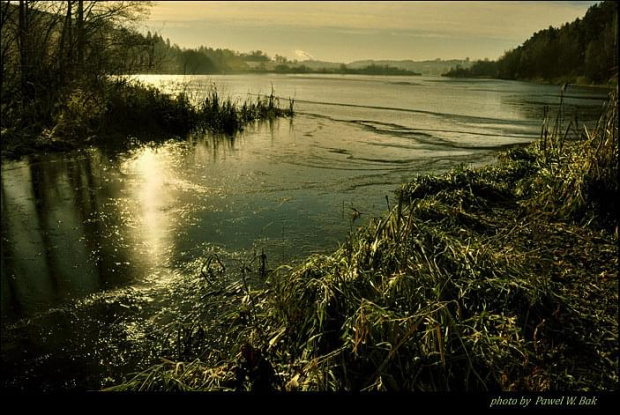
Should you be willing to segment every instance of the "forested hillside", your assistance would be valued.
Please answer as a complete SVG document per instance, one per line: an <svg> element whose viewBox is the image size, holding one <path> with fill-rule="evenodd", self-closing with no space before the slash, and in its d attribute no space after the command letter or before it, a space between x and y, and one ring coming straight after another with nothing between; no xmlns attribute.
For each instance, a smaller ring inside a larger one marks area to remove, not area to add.
<svg viewBox="0 0 620 415"><path fill-rule="evenodd" d="M496 61L477 61L468 69L457 67L444 75L456 77L491 77L503 79L538 80L546 81L590 83L601 84L617 78L618 68L617 42L618 34L618 3L613 1L604 1L589 8L585 16L570 23L565 24L559 28L550 27L535 33L519 47L508 51Z"/></svg>

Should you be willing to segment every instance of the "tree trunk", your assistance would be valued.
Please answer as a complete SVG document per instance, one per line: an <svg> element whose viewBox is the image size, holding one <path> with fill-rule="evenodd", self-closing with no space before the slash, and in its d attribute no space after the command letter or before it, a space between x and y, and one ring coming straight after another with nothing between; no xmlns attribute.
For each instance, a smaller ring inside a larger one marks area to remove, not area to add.
<svg viewBox="0 0 620 415"><path fill-rule="evenodd" d="M84 55L85 44L84 21L84 13L83 0L78 0L77 17L76 27L77 31L77 66L79 71L82 71L83 67Z"/></svg>
<svg viewBox="0 0 620 415"><path fill-rule="evenodd" d="M28 37L28 5L25 0L20 0L19 3L18 30L18 44L20 60L21 95L21 105L24 106L25 101L27 98L27 85L29 78L29 64Z"/></svg>
<svg viewBox="0 0 620 415"><path fill-rule="evenodd" d="M59 46L59 61L60 77L66 77L67 67L72 64L73 37L72 34L72 11L73 1L67 1L67 10L61 38Z"/></svg>
<svg viewBox="0 0 620 415"><path fill-rule="evenodd" d="M4 91L4 81L6 76L7 66L6 62L8 55L7 50L11 50L11 41L6 33L7 30L5 26L9 20L9 14L10 6L9 2L5 2L0 5L0 33L7 37L7 39L3 39L2 46L0 50L0 91Z"/></svg>

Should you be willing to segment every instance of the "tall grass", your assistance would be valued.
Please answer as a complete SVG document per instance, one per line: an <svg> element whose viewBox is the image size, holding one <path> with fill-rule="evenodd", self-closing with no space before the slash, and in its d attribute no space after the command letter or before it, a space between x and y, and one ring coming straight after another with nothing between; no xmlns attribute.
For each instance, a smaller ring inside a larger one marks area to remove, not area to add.
<svg viewBox="0 0 620 415"><path fill-rule="evenodd" d="M530 146L503 153L495 165L476 170L461 168L442 176L417 177L398 191L399 203L383 216L357 231L333 254L312 256L297 267L282 267L268 275L266 287L238 304L252 311L252 318L239 323L238 338L228 357L209 364L197 358L179 362L165 361L113 390L178 390L181 383L186 390L416 391L576 391L616 390L618 383L618 341L617 219L607 198L617 195L617 102L613 96L596 128L568 143L562 127Z"/></svg>
<svg viewBox="0 0 620 415"><path fill-rule="evenodd" d="M576 220L586 224L594 223L599 226L617 229L617 218L619 194L618 181L618 140L617 135L618 127L617 94L612 94L596 124L592 130L584 126L582 131L575 131L575 125L569 124L564 131L562 127L562 113L561 108L550 134L549 120L546 116L542 129L543 138L534 147L541 155L537 162L538 175L522 183L519 190L522 195L530 195L530 200L526 203L533 208L557 218ZM577 140L571 140L570 132L577 134Z"/></svg>

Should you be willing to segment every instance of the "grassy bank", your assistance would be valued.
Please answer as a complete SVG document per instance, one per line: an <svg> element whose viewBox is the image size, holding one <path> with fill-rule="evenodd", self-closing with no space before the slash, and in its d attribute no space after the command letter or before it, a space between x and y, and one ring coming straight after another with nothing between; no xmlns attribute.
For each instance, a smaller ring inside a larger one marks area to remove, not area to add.
<svg viewBox="0 0 620 415"><path fill-rule="evenodd" d="M184 137L191 131L209 131L217 133L232 134L241 130L250 122L294 115L293 101L288 102L288 108L281 108L278 98L272 93L267 96L260 96L251 101L238 102L229 97L222 97L214 86L202 97L198 97L196 106L185 91L174 96L161 92L157 88L119 78L115 80L103 79L94 84L72 85L58 94L54 102L44 103L33 103L32 107L13 111L6 109L6 114L13 114L2 124L2 157L13 158L35 152L65 151L89 145L113 142L117 145L127 141L129 136L149 141L172 136Z"/></svg>
<svg viewBox="0 0 620 415"><path fill-rule="evenodd" d="M618 216L618 143L617 102L614 96L594 130L578 130L562 125L561 118L545 119L539 142L501 154L495 165L477 169L459 168L446 175L418 177L399 189L398 202L388 213L350 236L335 253L311 257L297 266L268 272L262 259L254 272L267 279L261 289L250 287L244 277L250 268L242 268L243 281L227 286L217 287L218 275L227 271L216 257L210 258L202 268L204 299L219 295L223 303L236 305L226 317L228 346L218 351L202 345L191 331L178 335L186 353L161 357L163 361L110 390L173 391L185 390L280 391L601 391L618 389ZM211 335L201 330L201 338Z"/></svg>

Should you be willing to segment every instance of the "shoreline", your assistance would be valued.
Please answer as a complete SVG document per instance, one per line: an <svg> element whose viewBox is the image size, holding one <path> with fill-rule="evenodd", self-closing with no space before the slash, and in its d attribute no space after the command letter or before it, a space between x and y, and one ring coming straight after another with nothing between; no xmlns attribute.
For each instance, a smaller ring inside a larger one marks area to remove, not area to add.
<svg viewBox="0 0 620 415"><path fill-rule="evenodd" d="M507 81L524 82L539 85L544 85L561 86L567 83L569 87L573 86L608 90L611 92L619 87L617 81L614 83L598 84L594 83L574 82L567 81L566 79L551 80L547 81L539 79L507 79L488 76L449 76L443 73L440 77L451 79L467 80L468 79L477 79Z"/></svg>

